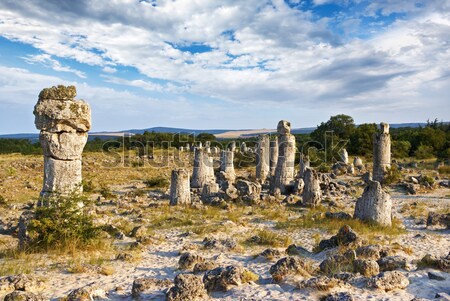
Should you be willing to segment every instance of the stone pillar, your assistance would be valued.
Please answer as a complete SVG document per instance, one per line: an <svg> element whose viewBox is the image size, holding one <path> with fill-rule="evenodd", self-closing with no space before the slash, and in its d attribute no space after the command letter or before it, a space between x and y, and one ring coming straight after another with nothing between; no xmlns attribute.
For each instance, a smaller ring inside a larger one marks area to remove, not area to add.
<svg viewBox="0 0 450 301"><path fill-rule="evenodd" d="M208 182L214 181L214 176L213 161L204 150L199 148L194 148L194 161L193 174L191 180L191 188L203 188L203 185Z"/></svg>
<svg viewBox="0 0 450 301"><path fill-rule="evenodd" d="M275 174L275 172L278 160L278 139L279 138L275 137L275 140L270 141L270 177L273 177Z"/></svg>
<svg viewBox="0 0 450 301"><path fill-rule="evenodd" d="M234 154L232 151L222 150L221 158L220 171L224 173L222 173L225 179L228 181L234 182L236 177L235 171L234 168L234 161L233 163L234 158Z"/></svg>
<svg viewBox="0 0 450 301"><path fill-rule="evenodd" d="M294 179L294 166L296 146L295 143L295 137L290 132L291 124L287 121L283 120L278 123L277 129L278 135L278 159L273 183L272 187L273 193L278 194L278 193L285 194L287 191L287 186L291 184Z"/></svg>
<svg viewBox="0 0 450 301"><path fill-rule="evenodd" d="M88 138L88 132L91 126L91 113L89 105L84 100L75 100L76 94L76 90L75 86L60 86L44 89L40 92L38 101L34 108L35 122L36 128L40 130L40 142L43 150L44 158L44 182L40 197L46 197L56 193L62 195L68 195L74 193L82 193L82 152Z"/></svg>
<svg viewBox="0 0 450 301"><path fill-rule="evenodd" d="M257 179L264 183L266 180L269 174L270 170L269 164L270 156L270 137L267 135L260 135L259 138L257 149L256 164L256 179Z"/></svg>
<svg viewBox="0 0 450 301"><path fill-rule="evenodd" d="M228 148L230 151L235 152L236 150L236 143L237 142L233 141L229 143Z"/></svg>
<svg viewBox="0 0 450 301"><path fill-rule="evenodd" d="M247 151L247 147L245 142L242 142L240 146L240 152L242 153L246 153Z"/></svg>
<svg viewBox="0 0 450 301"><path fill-rule="evenodd" d="M348 153L346 149L344 149L346 148L342 149L339 153L340 158L343 163L348 164L349 162Z"/></svg>
<svg viewBox="0 0 450 301"><path fill-rule="evenodd" d="M302 178L304 177L305 170L310 167L310 162L309 157L301 153L300 154L299 171L299 177Z"/></svg>
<svg viewBox="0 0 450 301"><path fill-rule="evenodd" d="M304 178L304 186L302 195L303 203L306 206L310 207L314 207L321 203L321 197L320 180L318 175L314 169L307 167L305 170L303 180Z"/></svg>
<svg viewBox="0 0 450 301"><path fill-rule="evenodd" d="M380 126L380 130L374 134L373 141L373 179L383 184L386 171L390 167L391 161L391 141L389 131L389 124L381 123Z"/></svg>
<svg viewBox="0 0 450 301"><path fill-rule="evenodd" d="M391 226L392 222L392 202L390 197L388 193L383 190L381 185L378 181L374 181L369 179L367 181L367 185L361 197L357 200L355 208L354 217L359 219L365 221L375 222L383 226Z"/></svg>
<svg viewBox="0 0 450 301"><path fill-rule="evenodd" d="M170 206L191 204L190 186L189 179L189 173L184 169L179 169L177 170L172 170L171 178L170 195Z"/></svg>
<svg viewBox="0 0 450 301"><path fill-rule="evenodd" d="M360 173L364 167L364 165L362 159L359 157L355 157L353 162L354 168L356 168Z"/></svg>

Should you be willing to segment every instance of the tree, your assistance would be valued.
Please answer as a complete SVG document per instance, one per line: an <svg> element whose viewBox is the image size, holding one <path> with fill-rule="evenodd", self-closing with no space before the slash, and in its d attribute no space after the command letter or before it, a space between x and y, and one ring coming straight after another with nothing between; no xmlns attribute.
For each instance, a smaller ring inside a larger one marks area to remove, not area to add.
<svg viewBox="0 0 450 301"><path fill-rule="evenodd" d="M337 141L342 140L348 140L355 129L354 121L352 117L344 114L340 114L335 116L331 116L329 120L324 123L322 122L311 134L311 138L322 143L326 142L325 141L325 135L329 132L333 132L333 140L337 142Z"/></svg>
<svg viewBox="0 0 450 301"><path fill-rule="evenodd" d="M377 125L374 123L369 124L365 123L358 126L355 130L350 137L350 143L348 149L351 154L362 156L372 155L373 151L373 136L377 130Z"/></svg>
<svg viewBox="0 0 450 301"><path fill-rule="evenodd" d="M408 141L393 141L392 144L392 154L394 158L402 158L409 157L409 152L411 148L411 143Z"/></svg>

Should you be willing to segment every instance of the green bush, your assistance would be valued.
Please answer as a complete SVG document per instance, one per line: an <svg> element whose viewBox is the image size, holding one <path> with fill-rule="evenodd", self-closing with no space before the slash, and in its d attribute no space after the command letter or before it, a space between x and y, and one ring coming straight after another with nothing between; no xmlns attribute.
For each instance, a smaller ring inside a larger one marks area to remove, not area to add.
<svg viewBox="0 0 450 301"><path fill-rule="evenodd" d="M162 177L155 177L145 180L144 183L145 185L150 188L161 188L166 187L170 184L168 180Z"/></svg>
<svg viewBox="0 0 450 301"><path fill-rule="evenodd" d="M422 145L420 145L417 149L414 154L417 159L425 159L432 158L434 155L434 151L432 146Z"/></svg>
<svg viewBox="0 0 450 301"><path fill-rule="evenodd" d="M431 186L433 186L435 182L434 178L430 176L426 175L422 175L420 178L420 182L422 185L426 185L427 184Z"/></svg>
<svg viewBox="0 0 450 301"><path fill-rule="evenodd" d="M94 226L92 217L84 212L81 205L85 203L87 199L77 196L71 196L67 197L54 197L46 200L48 206L42 207L38 207L35 211L35 217L31 220L27 229L30 237L29 247L33 249L52 249L64 247L69 247L82 248L88 245L99 237L100 232L100 228Z"/></svg>
<svg viewBox="0 0 450 301"><path fill-rule="evenodd" d="M89 193L94 191L95 190L95 186L93 182L91 181L93 180L87 180L83 179L82 182L83 192L87 192Z"/></svg>
<svg viewBox="0 0 450 301"><path fill-rule="evenodd" d="M116 198L116 196L115 196L107 185L101 185L99 192L101 196L105 198L106 199Z"/></svg>
<svg viewBox="0 0 450 301"><path fill-rule="evenodd" d="M400 181L402 177L402 173L401 172L397 167L396 165L392 165L391 167L386 170L385 177L385 181L384 183L388 185L399 182Z"/></svg>

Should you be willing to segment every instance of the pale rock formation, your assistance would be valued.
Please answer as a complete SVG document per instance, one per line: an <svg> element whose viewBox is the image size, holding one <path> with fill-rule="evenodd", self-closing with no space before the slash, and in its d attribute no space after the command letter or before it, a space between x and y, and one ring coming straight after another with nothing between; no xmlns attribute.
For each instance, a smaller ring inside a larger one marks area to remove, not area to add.
<svg viewBox="0 0 450 301"><path fill-rule="evenodd" d="M275 172L278 160L278 140L276 136L275 139L275 140L270 141L270 177L273 177L275 174Z"/></svg>
<svg viewBox="0 0 450 301"><path fill-rule="evenodd" d="M310 167L310 162L309 157L303 154L300 154L299 171L299 177L302 178L304 177L305 170Z"/></svg>
<svg viewBox="0 0 450 301"><path fill-rule="evenodd" d="M82 193L82 187L81 162L83 149L87 141L88 135L91 125L91 113L89 105L84 100L75 100L76 90L74 86L61 86L43 89L40 93L38 101L34 108L35 122L36 127L40 130L40 140L44 155L44 182L40 197L48 197L55 193L62 195L68 195L72 193ZM39 205L46 203L40 201Z"/></svg>
<svg viewBox="0 0 450 301"><path fill-rule="evenodd" d="M303 179L304 181L304 186L302 196L303 204L309 207L314 207L318 205L321 201L321 195L320 180L318 175L316 171L311 168L307 167L305 170Z"/></svg>
<svg viewBox="0 0 450 301"><path fill-rule="evenodd" d="M389 124L381 123L379 132L374 134L373 141L373 179L383 184L386 170L390 168L391 160L391 141L389 131Z"/></svg>
<svg viewBox="0 0 450 301"><path fill-rule="evenodd" d="M189 177L189 173L184 169L179 169L177 170L172 170L171 178L170 195L170 205L174 206L177 205L186 205L191 203L190 186Z"/></svg>
<svg viewBox="0 0 450 301"><path fill-rule="evenodd" d="M235 181L236 176L234 168L234 152L226 150L223 150L221 155L220 170L225 179L225 180L233 182Z"/></svg>
<svg viewBox="0 0 450 301"><path fill-rule="evenodd" d="M207 153L203 149L195 148L194 151L194 161L193 174L191 180L191 188L203 188L203 185L208 182L215 182L214 172L213 165L213 159L209 157Z"/></svg>
<svg viewBox="0 0 450 301"><path fill-rule="evenodd" d="M259 138L257 149L256 164L256 179L264 183L268 176L270 171L269 161L270 159L270 137L267 135L260 135Z"/></svg>
<svg viewBox="0 0 450 301"><path fill-rule="evenodd" d="M245 142L242 142L240 146L240 151L241 153L245 153L249 150L248 149Z"/></svg>
<svg viewBox="0 0 450 301"><path fill-rule="evenodd" d="M353 164L356 169L360 172L361 172L364 167L364 165L362 159L359 157L354 157L354 159Z"/></svg>
<svg viewBox="0 0 450 301"><path fill-rule="evenodd" d="M290 129L291 125L289 121L281 120L278 124L277 128L278 136L278 159L274 177L272 185L272 189L274 194L284 194L288 192L288 187L294 179L294 166L296 146L295 143L295 137L290 133Z"/></svg>
<svg viewBox="0 0 450 301"><path fill-rule="evenodd" d="M346 148L342 149L339 153L340 158L343 163L348 164L349 162L348 153L346 149L344 149Z"/></svg>
<svg viewBox="0 0 450 301"><path fill-rule="evenodd" d="M392 202L390 197L388 193L383 190L381 184L377 181L368 180L367 185L361 197L357 200L355 208L354 217L362 220L367 221L375 222L383 226L391 226L392 220Z"/></svg>

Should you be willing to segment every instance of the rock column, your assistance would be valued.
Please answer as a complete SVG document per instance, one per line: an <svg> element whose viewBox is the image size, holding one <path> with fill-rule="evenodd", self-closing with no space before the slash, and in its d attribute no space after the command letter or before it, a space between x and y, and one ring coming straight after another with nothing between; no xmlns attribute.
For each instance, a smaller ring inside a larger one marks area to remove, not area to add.
<svg viewBox="0 0 450 301"><path fill-rule="evenodd" d="M222 150L221 156L220 169L221 173L227 182L228 181L234 182L236 177L235 171L234 168L234 161L233 163L234 157L234 153L231 151L226 150Z"/></svg>
<svg viewBox="0 0 450 301"><path fill-rule="evenodd" d="M302 195L303 203L306 206L310 207L314 207L318 205L321 201L321 197L320 180L318 175L314 169L307 167L305 170L303 180L304 178L304 186Z"/></svg>
<svg viewBox="0 0 450 301"><path fill-rule="evenodd" d="M269 175L270 169L269 163L270 159L270 137L267 135L260 135L259 138L257 149L256 164L256 178L262 182L264 183Z"/></svg>
<svg viewBox="0 0 450 301"><path fill-rule="evenodd" d="M273 192L276 194L280 193L284 195L287 191L287 186L291 184L294 179L294 166L296 145L295 144L295 137L290 133L291 125L288 121L283 120L278 123L277 129L278 135L278 158L273 184Z"/></svg>
<svg viewBox="0 0 450 301"><path fill-rule="evenodd" d="M381 185L378 181L374 181L369 179L367 181L367 185L361 197L357 200L355 208L354 217L366 221L375 222L383 226L391 226L392 220L392 202L390 197L388 193L383 190Z"/></svg>
<svg viewBox="0 0 450 301"><path fill-rule="evenodd" d="M306 168L310 167L310 162L309 157L301 153L300 155L299 170L299 177L302 178L304 177L304 175Z"/></svg>
<svg viewBox="0 0 450 301"><path fill-rule="evenodd" d="M343 149L339 152L339 155L341 160L344 164L348 164L349 162L348 153L346 149L345 148Z"/></svg>
<svg viewBox="0 0 450 301"><path fill-rule="evenodd" d="M88 132L91 126L91 113L89 105L84 100L75 100L76 94L76 90L75 86L61 86L43 89L40 93L38 101L34 108L35 122L36 128L40 130L40 141L44 155L44 182L40 197L45 197L55 194L66 195L82 192L82 152L88 138Z"/></svg>
<svg viewBox="0 0 450 301"><path fill-rule="evenodd" d="M278 160L278 140L276 136L275 139L275 140L270 141L270 175L272 178L275 174L275 172Z"/></svg>
<svg viewBox="0 0 450 301"><path fill-rule="evenodd" d="M191 188L203 188L203 185L208 182L214 181L214 176L213 161L203 149L199 148L194 148L194 162L193 173L191 181Z"/></svg>
<svg viewBox="0 0 450 301"><path fill-rule="evenodd" d="M391 141L389 131L389 124L381 123L379 132L374 134L373 143L373 179L383 184L386 171L390 167L391 159Z"/></svg>
<svg viewBox="0 0 450 301"><path fill-rule="evenodd" d="M177 170L172 170L171 178L170 195L170 206L180 205L184 205L192 203L191 202L189 176L188 172L184 169L179 169Z"/></svg>

